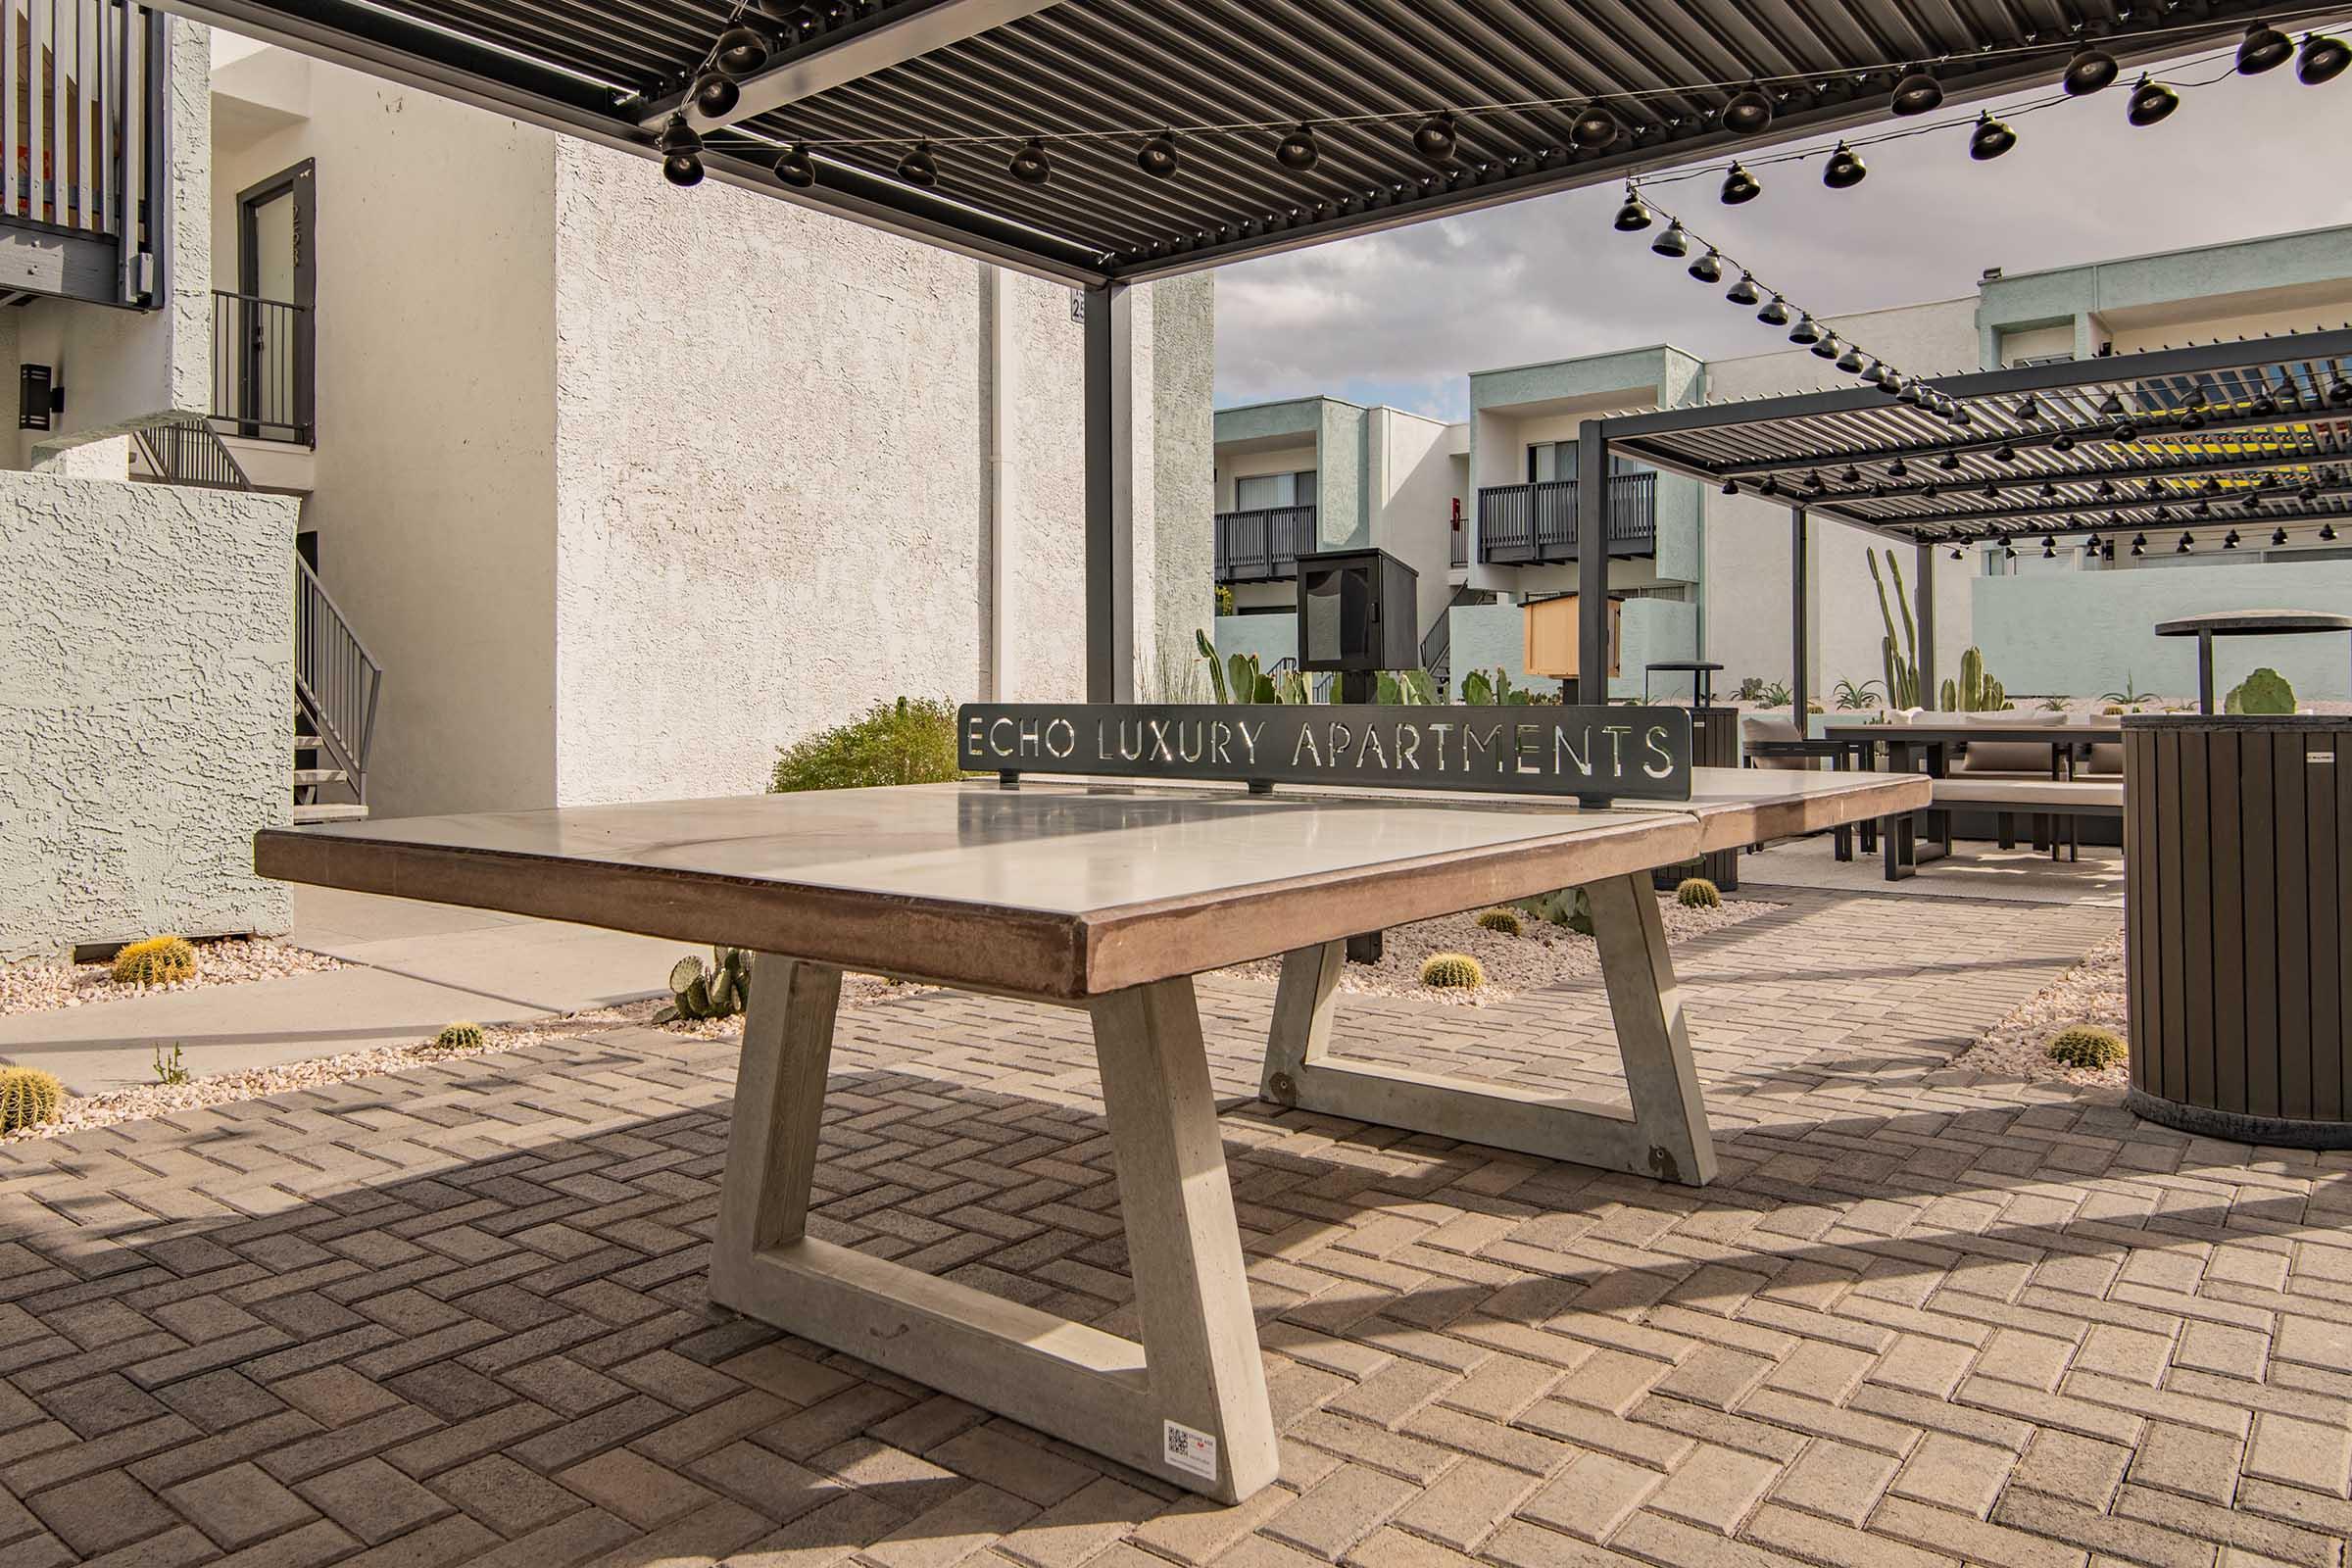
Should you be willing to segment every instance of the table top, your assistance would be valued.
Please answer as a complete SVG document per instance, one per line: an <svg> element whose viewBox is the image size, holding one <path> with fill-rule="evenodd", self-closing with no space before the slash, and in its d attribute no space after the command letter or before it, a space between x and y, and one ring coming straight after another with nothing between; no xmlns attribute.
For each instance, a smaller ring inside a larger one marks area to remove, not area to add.
<svg viewBox="0 0 2352 1568"><path fill-rule="evenodd" d="M363 821L266 830L256 837L256 869L265 876L781 953L851 968L1055 999L1078 999L1372 930L1688 859L1702 853L1927 806L1929 782L1920 776L1695 768L1693 800L1583 811L1570 801L1300 788L1255 797L1237 787L1027 781L1009 791L991 781Z"/></svg>
<svg viewBox="0 0 2352 1568"><path fill-rule="evenodd" d="M2279 635L2352 631L2352 616L2329 612L2273 609L2258 609L2213 612L2171 619L2157 623L2154 634L2165 637L2257 635Z"/></svg>
<svg viewBox="0 0 2352 1568"><path fill-rule="evenodd" d="M1974 741L2034 743L2054 745L2120 742L2122 735L2119 716L2114 721L2096 724L1969 724L1953 725L1828 723L1823 726L1825 735L1842 742L1889 740L1923 744L1942 744Z"/></svg>

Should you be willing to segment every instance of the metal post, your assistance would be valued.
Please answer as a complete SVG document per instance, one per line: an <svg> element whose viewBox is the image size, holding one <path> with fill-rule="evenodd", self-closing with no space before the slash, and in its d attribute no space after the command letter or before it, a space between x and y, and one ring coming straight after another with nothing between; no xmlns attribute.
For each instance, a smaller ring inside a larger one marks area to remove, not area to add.
<svg viewBox="0 0 2352 1568"><path fill-rule="evenodd" d="M1797 738L1803 739L1809 736L1809 697L1807 671L1809 653L1807 634L1809 602L1807 515L1803 506L1791 507L1791 612L1792 691L1791 717Z"/></svg>
<svg viewBox="0 0 2352 1568"><path fill-rule="evenodd" d="M1127 285L1114 281L1089 288L1085 302L1084 378L1086 650L1087 697L1093 703L1131 702L1135 697L1133 505L1132 333Z"/></svg>
<svg viewBox="0 0 2352 1568"><path fill-rule="evenodd" d="M2198 635L2199 693L2199 712L2211 716L2216 710L2212 633L2208 630L2199 630Z"/></svg>
<svg viewBox="0 0 2352 1568"><path fill-rule="evenodd" d="M1586 420L1580 423L1577 463L1576 515L1578 563L1578 701L1587 704L1606 703L1608 696L1609 634L1607 527L1608 508L1608 457L1605 421Z"/></svg>
<svg viewBox="0 0 2352 1568"><path fill-rule="evenodd" d="M1920 706L1932 709L1936 686L1935 602L1935 546L1922 543L1916 546L1916 624L1920 648L1918 666Z"/></svg>

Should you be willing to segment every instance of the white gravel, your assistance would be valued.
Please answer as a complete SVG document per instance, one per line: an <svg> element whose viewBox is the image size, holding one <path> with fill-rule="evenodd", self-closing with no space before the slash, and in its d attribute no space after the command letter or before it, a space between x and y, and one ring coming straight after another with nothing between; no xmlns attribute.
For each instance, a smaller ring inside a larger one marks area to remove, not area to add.
<svg viewBox="0 0 2352 1568"><path fill-rule="evenodd" d="M1416 997L1460 1005L1480 1005L1511 1000L1519 994L1599 971L1597 950L1593 940L1522 913L1524 933L1516 937L1479 927L1475 910L1390 929L1384 934L1384 956L1378 965L1347 964L1339 988L1345 994ZM1717 909L1683 907L1670 894L1657 897L1670 945L1787 907L1783 905L1730 895ZM1435 988L1420 983L1419 974L1423 961L1436 953L1463 953L1480 960L1488 983L1477 988ZM1216 971L1221 978L1273 984L1279 979L1280 959L1267 959Z"/></svg>
<svg viewBox="0 0 2352 1568"><path fill-rule="evenodd" d="M483 1044L475 1050L437 1051L428 1037L399 1048L380 1048L303 1061L202 1077L177 1085L154 1085L90 1097L67 1097L58 1120L6 1135L0 1142L35 1140L216 1104L251 1100L515 1049L551 1037L574 1037L629 1025L647 1025L665 1003L652 1000L522 1023L482 1026ZM851 1009L931 989L892 982L871 975L845 975L842 1005ZM703 1039L730 1038L739 1033L743 1019L680 1020L662 1027ZM323 960L304 967L340 967L331 960ZM288 949L306 959L318 956Z"/></svg>
<svg viewBox="0 0 2352 1568"><path fill-rule="evenodd" d="M196 940L197 971L193 979L168 986L143 988L114 983L109 962L76 964L46 959L0 967L0 1015L61 1008L114 1001L156 992L173 992L243 983L343 967L336 959L270 939Z"/></svg>
<svg viewBox="0 0 2352 1568"><path fill-rule="evenodd" d="M2099 1025L2129 1039L2124 940L2121 932L2093 947L2077 965L2041 991L2022 1003L1973 1046L1954 1059L1953 1066L1962 1070L2039 1081L2058 1079L2090 1086L2121 1086L2129 1081L2128 1064L2094 1070L2066 1067L2046 1056L2046 1042L2063 1028L2080 1023Z"/></svg>

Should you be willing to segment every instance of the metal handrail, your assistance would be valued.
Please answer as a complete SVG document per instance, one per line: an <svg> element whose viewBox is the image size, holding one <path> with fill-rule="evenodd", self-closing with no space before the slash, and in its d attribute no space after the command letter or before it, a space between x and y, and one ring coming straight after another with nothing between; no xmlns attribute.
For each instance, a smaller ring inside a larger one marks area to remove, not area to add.
<svg viewBox="0 0 2352 1568"><path fill-rule="evenodd" d="M238 461L208 422L192 415L168 415L133 422L127 430L148 465L163 483L233 490L251 490L251 481Z"/></svg>
<svg viewBox="0 0 2352 1568"><path fill-rule="evenodd" d="M315 439L315 313L310 306L236 291L213 290L213 375L211 415L215 421L233 427L233 433L252 439L278 439L307 445Z"/></svg>
<svg viewBox="0 0 2352 1568"><path fill-rule="evenodd" d="M1298 555L1312 552L1315 546L1316 507L1311 504L1217 514L1214 518L1214 576L1219 583L1275 580L1296 575Z"/></svg>
<svg viewBox="0 0 2352 1568"><path fill-rule="evenodd" d="M337 767L346 772L355 799L364 806L367 769L383 672L306 560L296 557L295 683L298 704Z"/></svg>
<svg viewBox="0 0 2352 1568"><path fill-rule="evenodd" d="M1479 558L1484 564L1574 560L1578 554L1578 480L1566 479L1482 487L1479 492ZM1639 554L1655 549L1656 473L1641 472L1610 475L1607 494L1606 544L1611 553Z"/></svg>

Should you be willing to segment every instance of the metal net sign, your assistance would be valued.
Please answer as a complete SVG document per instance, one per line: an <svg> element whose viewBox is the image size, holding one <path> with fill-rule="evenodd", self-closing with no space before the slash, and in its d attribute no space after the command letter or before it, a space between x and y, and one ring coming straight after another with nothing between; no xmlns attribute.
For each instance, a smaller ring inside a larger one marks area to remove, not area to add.
<svg viewBox="0 0 2352 1568"><path fill-rule="evenodd" d="M1691 727L1687 710L1671 707L1595 706L1165 705L971 704L958 709L959 762L968 771L1103 775L1166 780L1334 785L1555 796L1688 800L1691 789Z"/></svg>

